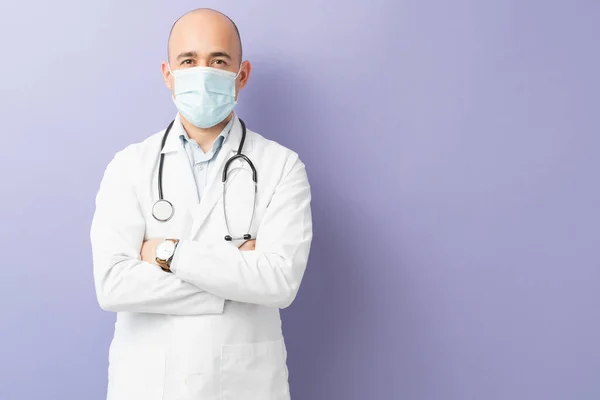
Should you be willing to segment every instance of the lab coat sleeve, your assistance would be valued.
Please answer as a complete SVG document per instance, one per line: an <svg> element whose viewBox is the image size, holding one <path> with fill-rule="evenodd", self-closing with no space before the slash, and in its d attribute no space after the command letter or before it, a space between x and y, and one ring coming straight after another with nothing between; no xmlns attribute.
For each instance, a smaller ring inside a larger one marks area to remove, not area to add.
<svg viewBox="0 0 600 400"><path fill-rule="evenodd" d="M304 165L296 156L275 191L258 228L256 238L256 250L243 252L229 242L221 241L210 243L188 240L181 241L178 246L172 264L176 264L176 275L182 279L218 296L235 301L284 308L289 306L297 294L307 263L312 238L311 193Z"/></svg>
<svg viewBox="0 0 600 400"><path fill-rule="evenodd" d="M119 312L137 312L182 315L215 314L223 311L224 299L207 292L185 281L174 275L163 271L157 265L142 261L140 253L144 238L145 222L134 187L129 176L131 161L126 158L125 152L132 149L128 148L116 154L105 170L96 199L96 207L91 226L90 234L92 250L94 283L98 302L103 310Z"/></svg>

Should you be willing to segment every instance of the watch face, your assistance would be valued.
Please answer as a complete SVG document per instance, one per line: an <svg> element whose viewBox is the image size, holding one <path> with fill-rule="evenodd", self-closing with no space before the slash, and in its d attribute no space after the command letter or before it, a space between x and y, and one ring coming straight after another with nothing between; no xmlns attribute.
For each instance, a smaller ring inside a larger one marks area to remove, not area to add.
<svg viewBox="0 0 600 400"><path fill-rule="evenodd" d="M162 260L166 260L171 257L174 251L175 247L175 243L171 242L173 241L166 240L158 245L156 251L156 257Z"/></svg>

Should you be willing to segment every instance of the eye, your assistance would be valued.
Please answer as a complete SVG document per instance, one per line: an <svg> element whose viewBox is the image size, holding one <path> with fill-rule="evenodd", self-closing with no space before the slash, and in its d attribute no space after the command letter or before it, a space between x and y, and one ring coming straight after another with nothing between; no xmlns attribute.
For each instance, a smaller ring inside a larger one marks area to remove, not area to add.
<svg viewBox="0 0 600 400"><path fill-rule="evenodd" d="M186 59L182 61L180 65L191 65L193 62L193 60L191 59Z"/></svg>
<svg viewBox="0 0 600 400"><path fill-rule="evenodd" d="M225 60L221 59L216 59L212 61L213 66L214 65L221 66L226 66L227 64L227 62Z"/></svg>

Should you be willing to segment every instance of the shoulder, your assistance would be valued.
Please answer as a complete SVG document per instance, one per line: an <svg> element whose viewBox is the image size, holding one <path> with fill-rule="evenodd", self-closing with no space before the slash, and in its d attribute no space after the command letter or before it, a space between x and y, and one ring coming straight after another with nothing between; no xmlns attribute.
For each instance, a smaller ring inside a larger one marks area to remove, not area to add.
<svg viewBox="0 0 600 400"><path fill-rule="evenodd" d="M132 177L143 165L145 161L152 157L158 156L163 135L166 129L154 133L142 140L130 144L118 150L113 156L106 167L106 171L113 171Z"/></svg>
<svg viewBox="0 0 600 400"><path fill-rule="evenodd" d="M140 141L132 143L117 151L112 160L116 159L120 162L127 163L141 161L149 155L155 155L159 153L162 139L166 128L152 134L144 139Z"/></svg>
<svg viewBox="0 0 600 400"><path fill-rule="evenodd" d="M282 171L282 175L286 175L294 168L299 166L304 167L304 165L300 159L299 154L293 150L273 140L269 139L254 131L248 130L248 132L252 139L253 143L252 151L256 153L260 159L269 164L269 166L275 167Z"/></svg>
<svg viewBox="0 0 600 400"><path fill-rule="evenodd" d="M253 145L249 155L257 170L263 193L271 193L272 195L277 192L303 196L310 199L310 184L305 165L301 160L297 152L273 140L268 139L257 133L252 132Z"/></svg>

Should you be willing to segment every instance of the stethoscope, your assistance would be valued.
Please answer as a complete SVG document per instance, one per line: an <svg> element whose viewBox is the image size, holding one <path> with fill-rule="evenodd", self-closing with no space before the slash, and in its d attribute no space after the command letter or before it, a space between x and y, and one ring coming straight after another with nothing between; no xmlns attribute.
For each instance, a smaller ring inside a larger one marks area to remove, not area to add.
<svg viewBox="0 0 600 400"><path fill-rule="evenodd" d="M223 202L224 216L227 234L224 238L226 241L239 240L248 240L252 238L251 234L247 233L240 237L232 237L230 230L226 212L225 195L228 170L231 163L237 159L241 159L249 165L252 171L252 179L254 183L254 189L252 215L247 232L250 232L254 217L256 203L257 185L257 172L251 160L246 155L242 154L243 147L246 137L246 126L244 122L238 118L242 127L242 137L236 154L227 160L224 166L222 175L223 191ZM174 215L174 208L171 202L164 199L162 187L162 175L164 160L164 153L161 153L159 165L158 178L158 186L159 200L156 201L152 209L152 215L157 221L164 222L168 221ZM167 137L174 123L174 119L167 128L162 139L161 148L161 152L165 144Z"/></svg>

